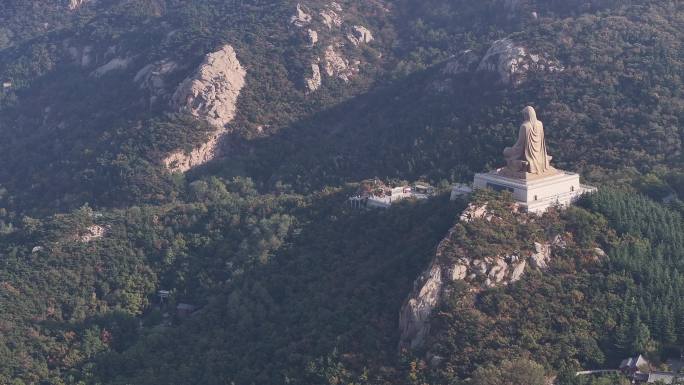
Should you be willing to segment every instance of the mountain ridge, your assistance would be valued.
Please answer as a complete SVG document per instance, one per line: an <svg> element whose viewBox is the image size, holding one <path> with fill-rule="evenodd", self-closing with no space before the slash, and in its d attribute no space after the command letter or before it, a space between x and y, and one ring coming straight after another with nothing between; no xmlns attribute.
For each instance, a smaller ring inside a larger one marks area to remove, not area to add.
<svg viewBox="0 0 684 385"><path fill-rule="evenodd" d="M673 1L403 0L394 2L353 0L264 1L103 0L80 2L7 0L0 5L0 161L0 382L18 384L240 383L357 384L484 384L483 379L505 383L501 367L534 381L555 378L558 385L597 384L606 379L574 378L575 370L615 366L623 358L640 352L656 363L665 361L684 344L684 280L681 276L684 178L681 143L684 7ZM487 194L450 202L445 194L453 183L470 181L474 173L502 166L502 149L515 140L521 108L527 104L537 108L555 166L578 172L600 190L568 210L511 218L509 195ZM420 348L399 351L401 308L439 250L446 278L463 276L461 256L470 259L464 279L444 279L440 297L424 320L430 327ZM357 211L346 202L362 180L375 177L390 184L419 180L437 187L438 196L423 202L403 202L385 211ZM203 77L196 74L207 56L229 45L244 72L244 85L230 102L229 113L218 117L203 104L225 89L222 69ZM171 153L183 157L208 142L217 144L214 158L183 173L171 171L164 161ZM460 219L464 208L486 202L501 221ZM186 79L203 83L187 91L173 107L169 101ZM544 251L559 235L564 242L546 258ZM529 254L546 264L543 273L533 267Z"/></svg>

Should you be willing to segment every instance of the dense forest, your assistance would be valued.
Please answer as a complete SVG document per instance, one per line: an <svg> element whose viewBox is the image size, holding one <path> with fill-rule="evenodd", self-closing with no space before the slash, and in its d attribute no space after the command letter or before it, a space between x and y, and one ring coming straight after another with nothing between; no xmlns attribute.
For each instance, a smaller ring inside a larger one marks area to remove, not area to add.
<svg viewBox="0 0 684 385"><path fill-rule="evenodd" d="M606 190L585 199L579 207L547 214L526 230L478 221L458 226L469 228L462 242L485 253L495 253L498 247L524 247L526 233L571 233L566 251L555 259L549 272L528 274L517 284L472 295L455 288L436 318L430 346L446 360L438 367L428 366L419 352L397 354L397 311L416 277L429 261L436 244L457 219L463 203L449 203L444 195L428 203L406 203L388 211L354 212L343 207L345 190L330 190L309 199L298 195L261 196L249 181L213 179L193 185L193 203L167 207L143 206L101 215L87 207L43 221L24 219L23 236L5 235L2 304L13 311L3 311L3 382L20 376L30 383L44 378L57 383L224 383L226 378L237 383L459 383L483 365L511 357L523 357L529 365L538 365L544 376L557 375L561 383L574 383L574 369L613 367L624 357L640 351L657 363L678 352L684 337L681 298L684 282L681 272L682 215L637 194ZM93 223L108 223L108 234L101 239L86 242L74 236ZM177 303L190 303L200 309L189 318L174 314ZM609 256L601 260L592 259L588 250L601 246ZM507 197L489 198L490 207L506 207ZM161 288L172 291L164 302L155 292Z"/></svg>
<svg viewBox="0 0 684 385"><path fill-rule="evenodd" d="M622 377L575 377L577 369L615 368L624 357L642 353L656 366L679 354L684 346L684 172L682 154L684 6L677 1L559 0L375 0L303 1L234 0L7 0L0 2L0 286L0 384L527 384L590 385L623 383ZM485 192L454 201L447 199L450 184L470 181L474 173L502 166L501 150L514 142L523 106L537 107L555 166L576 172L600 190L572 207L538 216L511 212L511 196ZM512 250L531 252L533 242L559 234L568 243L545 271L528 268L521 281L476 292L455 282L433 316L426 348L399 351L399 312L417 279L434 258L437 245L447 236L461 252L493 256ZM230 43L247 75L216 158L185 173L170 172L163 159L174 150L190 151L211 137L215 129L207 122L169 107L168 96L215 48ZM352 210L346 202L362 180L377 177L390 183L417 179L436 186L439 194L426 201L406 201L381 211ZM323 63L321 87L311 92L304 84L311 64L324 59L332 45L351 69L347 78L327 74ZM482 69L493 46L504 39L520 49L528 67ZM156 90L136 80L148 65L167 62L177 65ZM458 221L467 204L485 204L501 220ZM373 34L366 44L354 44L349 34L360 24ZM300 10L314 17L304 30L294 24ZM310 44L306 28L316 29L318 43ZM343 20L337 28L331 10Z"/></svg>
<svg viewBox="0 0 684 385"><path fill-rule="evenodd" d="M644 189L658 189L666 197L681 179L681 133L682 17L681 4L672 1L626 2L464 1L400 1L381 13L382 4L350 1L342 5L346 18L369 26L376 38L364 49L345 47L346 54L363 62L359 75L347 83L331 78L313 95L303 91L298 78L316 51L303 48L300 35L287 23L297 4L259 1L107 1L88 3L73 12L53 5L35 11L22 1L7 1L3 15L12 36L0 53L0 78L13 86L0 92L0 123L8 135L3 142L0 184L6 188L5 205L23 211L76 209L86 203L100 207L120 207L142 203L169 203L184 187L166 172L159 161L172 149L190 147L207 137L199 122L166 113L163 104L148 103L145 93L133 79L145 64L164 58L183 64L168 82L180 82L209 50L226 41L233 45L247 70L247 86L238 101L238 115L230 125L233 135L226 139L226 155L202 175L250 176L262 191L270 191L280 182L305 193L375 175L404 178L423 177L434 182L468 179L472 173L499 164L499 151L513 136L521 107L534 103L550 131L548 138L558 166L580 171L592 180L617 179L627 184L643 179ZM526 73L526 81L511 87L487 72L449 74L445 69L465 52L482 57L495 39L509 37L532 53L556 60L564 71ZM94 71L113 57L129 59L128 67L96 77ZM23 20L50 19L45 30ZM324 5L311 2L312 10Z"/></svg>

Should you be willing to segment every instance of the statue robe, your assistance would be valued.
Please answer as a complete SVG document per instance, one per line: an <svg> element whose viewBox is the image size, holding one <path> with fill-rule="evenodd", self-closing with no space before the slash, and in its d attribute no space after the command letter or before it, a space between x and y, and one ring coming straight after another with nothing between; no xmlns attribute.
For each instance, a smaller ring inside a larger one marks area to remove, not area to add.
<svg viewBox="0 0 684 385"><path fill-rule="evenodd" d="M546 150L543 126L541 122L537 121L534 125L530 122L526 122L521 126L521 132L524 127L526 138L525 155L524 153L525 159L528 163L529 167L529 172L535 174L540 174L546 172L549 168L549 158Z"/></svg>
<svg viewBox="0 0 684 385"><path fill-rule="evenodd" d="M516 160L523 160L527 162L528 169L524 171L534 174L541 174L550 169L550 158L547 153L546 150L543 126L540 121L531 122L526 120L520 127L518 140L512 147L504 149L504 156L509 163Z"/></svg>

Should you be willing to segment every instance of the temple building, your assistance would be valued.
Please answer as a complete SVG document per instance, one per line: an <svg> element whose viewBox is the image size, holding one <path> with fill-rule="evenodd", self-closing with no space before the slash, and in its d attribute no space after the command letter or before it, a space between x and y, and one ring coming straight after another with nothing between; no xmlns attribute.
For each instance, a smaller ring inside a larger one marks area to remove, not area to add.
<svg viewBox="0 0 684 385"><path fill-rule="evenodd" d="M356 193L348 199L350 207L358 209L363 208L389 208L394 204L406 199L427 200L435 194L435 188L425 183L417 182L412 185L404 185L392 187L388 186L377 179L363 181L360 185Z"/></svg>
<svg viewBox="0 0 684 385"><path fill-rule="evenodd" d="M595 187L581 184L579 174L557 169L551 166L550 162L552 158L547 152L542 121L537 120L535 110L529 106L523 109L524 120L519 130L517 142L511 147L505 148L503 154L507 164L502 168L485 173L475 174L473 188L488 188L498 191L506 190L511 192L515 200L526 208L528 212L542 213L552 206L566 206L576 201L582 194L595 191Z"/></svg>

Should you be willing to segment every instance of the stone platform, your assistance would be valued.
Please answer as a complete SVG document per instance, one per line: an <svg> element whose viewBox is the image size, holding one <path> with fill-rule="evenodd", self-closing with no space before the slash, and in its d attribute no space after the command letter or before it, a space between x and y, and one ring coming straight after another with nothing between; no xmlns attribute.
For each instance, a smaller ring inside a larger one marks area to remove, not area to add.
<svg viewBox="0 0 684 385"><path fill-rule="evenodd" d="M488 188L498 191L506 190L511 192L515 200L526 208L528 212L541 213L550 207L555 205L566 206L572 204L584 193L595 191L595 187L580 184L580 174L559 170L551 175L530 179L513 178L504 174L501 169L487 173L479 173L475 175L473 188Z"/></svg>

